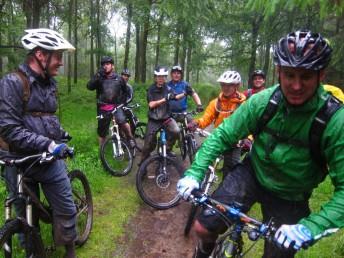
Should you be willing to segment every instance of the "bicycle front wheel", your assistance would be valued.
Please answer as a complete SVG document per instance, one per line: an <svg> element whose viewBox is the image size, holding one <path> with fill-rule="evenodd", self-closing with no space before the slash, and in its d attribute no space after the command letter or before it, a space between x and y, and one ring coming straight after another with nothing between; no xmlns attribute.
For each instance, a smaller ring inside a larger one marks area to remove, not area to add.
<svg viewBox="0 0 344 258"><path fill-rule="evenodd" d="M178 195L176 186L178 181L180 178L183 171L172 158L166 156L166 168L164 165L164 157L158 155L154 155L143 162L139 169L136 179L136 184L138 192L143 201L150 206L157 209L167 209L177 205L181 197Z"/></svg>
<svg viewBox="0 0 344 258"><path fill-rule="evenodd" d="M91 191L88 181L84 173L79 170L72 170L69 174L72 190L73 199L76 206L77 212L77 231L78 237L77 235L76 245L81 246L86 242L90 234L92 228L93 220L93 203Z"/></svg>
<svg viewBox="0 0 344 258"><path fill-rule="evenodd" d="M187 152L189 159L190 164L192 164L193 160L195 156L196 150L196 146L197 148L195 138L194 139L193 135L188 135L187 139L187 143L188 147L187 148Z"/></svg>
<svg viewBox="0 0 344 258"><path fill-rule="evenodd" d="M121 146L119 146L118 141L112 138L108 138L101 147L100 155L102 163L104 167L111 175L116 176L124 176L128 174L131 170L133 163L133 158L132 153L126 143L122 141L120 141ZM122 151L119 150L122 149Z"/></svg>
<svg viewBox="0 0 344 258"><path fill-rule="evenodd" d="M44 246L41 238L37 228L31 227L23 221L17 218L13 220L6 222L4 226L0 229L0 245L3 249L5 258L20 258L24 257L45 258L46 254Z"/></svg>

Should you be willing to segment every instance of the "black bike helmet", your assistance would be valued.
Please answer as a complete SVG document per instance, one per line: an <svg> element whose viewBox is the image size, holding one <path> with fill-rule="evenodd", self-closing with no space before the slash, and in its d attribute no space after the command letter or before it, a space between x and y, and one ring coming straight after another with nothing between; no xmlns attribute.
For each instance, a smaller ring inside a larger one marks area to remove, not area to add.
<svg viewBox="0 0 344 258"><path fill-rule="evenodd" d="M105 63L109 63L114 64L113 58L109 56L103 56L101 59L101 65L102 67Z"/></svg>
<svg viewBox="0 0 344 258"><path fill-rule="evenodd" d="M130 71L128 68L126 68L122 70L121 75L126 75L130 77L131 76Z"/></svg>
<svg viewBox="0 0 344 258"><path fill-rule="evenodd" d="M265 73L261 70L255 70L252 74L251 76L252 80L254 76L262 76L265 80Z"/></svg>
<svg viewBox="0 0 344 258"><path fill-rule="evenodd" d="M172 73L176 71L180 71L178 72L183 73L182 67L180 65L176 65L172 67L171 72Z"/></svg>
<svg viewBox="0 0 344 258"><path fill-rule="evenodd" d="M327 40L317 33L313 33L310 31L307 30L303 31L298 31L290 33L287 36L280 39L278 44L275 48L274 53L274 64L282 66L303 68L313 70L320 70L325 68L330 62L332 49L329 44Z"/></svg>

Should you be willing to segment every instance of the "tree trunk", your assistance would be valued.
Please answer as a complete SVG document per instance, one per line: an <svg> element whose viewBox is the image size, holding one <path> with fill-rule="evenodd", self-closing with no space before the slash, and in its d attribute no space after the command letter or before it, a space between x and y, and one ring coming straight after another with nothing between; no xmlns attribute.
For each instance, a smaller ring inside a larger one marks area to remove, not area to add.
<svg viewBox="0 0 344 258"><path fill-rule="evenodd" d="M74 84L78 83L77 82L78 74L78 68L77 70L78 64L78 37L77 33L78 27L78 12L77 10L78 4L77 0L74 0L74 46L76 50L74 52Z"/></svg>
<svg viewBox="0 0 344 258"><path fill-rule="evenodd" d="M94 72L94 46L93 42L94 36L94 9L93 0L90 0L90 21L91 25L90 32L90 78L93 76Z"/></svg>
<svg viewBox="0 0 344 258"><path fill-rule="evenodd" d="M159 62L160 52L160 47L161 31L161 26L164 16L162 13L158 21L157 34L156 52L155 65L155 67L158 66Z"/></svg>
<svg viewBox="0 0 344 258"><path fill-rule="evenodd" d="M257 41L258 35L259 30L261 22L263 18L262 16L258 16L258 17L252 20L252 28L251 35L252 33L251 42L251 51L250 56L251 56L250 60L249 69L248 79L249 78L248 84L250 87L252 83L251 80L250 76L253 72L255 68L256 58Z"/></svg>
<svg viewBox="0 0 344 258"><path fill-rule="evenodd" d="M180 64L183 70L185 70L185 62L187 51L187 46L188 42L187 41L188 37L187 35L187 31L186 28L183 32L183 36L182 49L182 54L180 60Z"/></svg>
<svg viewBox="0 0 344 258"><path fill-rule="evenodd" d="M3 60L1 55L0 57L0 76L2 76L3 72ZM5 4L5 1L7 0L2 0L0 6L0 13L4 12L3 11L3 8ZM0 47L2 44L2 39L3 35L2 34L2 30L0 30ZM1 15L0 18L0 24L1 24L5 25L3 23L3 19Z"/></svg>
<svg viewBox="0 0 344 258"><path fill-rule="evenodd" d="M190 74L192 69L191 65L192 51L192 46L191 42L188 42L187 57L187 59L186 72L184 72L185 76L185 80L188 81L190 80Z"/></svg>
<svg viewBox="0 0 344 258"><path fill-rule="evenodd" d="M118 58L117 55L117 36L115 32L114 45L114 66L116 71L117 69L117 62Z"/></svg>
<svg viewBox="0 0 344 258"><path fill-rule="evenodd" d="M26 27L29 28L39 28L41 8L43 8L48 1L49 0L24 0L23 3L23 11L26 17Z"/></svg>
<svg viewBox="0 0 344 258"><path fill-rule="evenodd" d="M179 56L180 40L180 32L178 28L175 44L174 60L174 65L177 65L179 61Z"/></svg>
<svg viewBox="0 0 344 258"><path fill-rule="evenodd" d="M123 68L128 68L128 63L130 47L131 28L132 12L132 5L133 4L129 3L127 5L127 28L126 35L125 52Z"/></svg>
<svg viewBox="0 0 344 258"><path fill-rule="evenodd" d="M148 37L150 22L150 11L152 4L152 0L148 0L149 7L145 18L142 35L142 40L141 57L141 82L144 83L146 82L146 70L147 62L146 57L147 47Z"/></svg>
<svg viewBox="0 0 344 258"><path fill-rule="evenodd" d="M265 52L264 63L263 70L266 75L267 75L269 71L270 59L270 46L271 46L269 41L268 40L265 44Z"/></svg>
<svg viewBox="0 0 344 258"><path fill-rule="evenodd" d="M68 41L71 42L72 28L72 24L73 6L73 1L71 1L69 2L68 19ZM68 63L67 80L67 85L68 93L72 92L71 91L71 82L72 70L71 55L72 54L68 53Z"/></svg>
<svg viewBox="0 0 344 258"><path fill-rule="evenodd" d="M135 26L136 43L136 47L135 64L135 81L136 83L139 82L140 76L140 59L141 53L140 55L141 50L140 43L140 27L139 23L136 23Z"/></svg>
<svg viewBox="0 0 344 258"><path fill-rule="evenodd" d="M96 9L97 13L96 34L96 40L97 46L96 44L97 50L97 54L96 59L98 65L100 62L101 57L100 54L100 50L102 49L101 42L100 24L100 0L96 0Z"/></svg>

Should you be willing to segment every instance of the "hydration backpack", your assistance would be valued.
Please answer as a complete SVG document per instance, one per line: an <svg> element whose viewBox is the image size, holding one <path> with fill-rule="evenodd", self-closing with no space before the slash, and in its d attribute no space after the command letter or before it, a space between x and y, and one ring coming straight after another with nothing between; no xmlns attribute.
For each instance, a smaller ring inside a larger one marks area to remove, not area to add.
<svg viewBox="0 0 344 258"><path fill-rule="evenodd" d="M257 135L263 131L265 131L271 135L280 142L285 142L297 146L308 147L310 151L311 157L321 168L325 176L327 173L327 164L324 156L321 149L321 141L322 135L328 123L335 112L341 108L343 104L336 98L330 94L324 104L316 114L312 122L311 127L309 133L309 140L308 144L285 136L280 135L275 132L270 128L266 127L267 123L271 120L276 113L280 102L282 99L282 93L279 86L273 93L270 98L268 103L262 115L258 121L256 130L253 135L257 138Z"/></svg>

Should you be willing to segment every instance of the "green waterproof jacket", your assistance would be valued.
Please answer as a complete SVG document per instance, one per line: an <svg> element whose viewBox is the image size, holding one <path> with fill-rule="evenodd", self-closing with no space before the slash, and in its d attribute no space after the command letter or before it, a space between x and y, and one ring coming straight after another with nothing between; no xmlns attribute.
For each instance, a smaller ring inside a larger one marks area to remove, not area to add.
<svg viewBox="0 0 344 258"><path fill-rule="evenodd" d="M291 200L302 200L311 194L313 189L324 179L323 173L311 157L308 146L295 145L288 142L279 142L270 134L263 130L255 139L251 153L251 160L258 181L263 187L280 198ZM308 217L299 221L309 228L314 236L322 233L327 229L344 227L344 108L340 108L331 118L322 136L321 147L328 163L330 177L335 189L332 197L317 213L313 213ZM203 178L206 170L213 160L240 140L255 132L257 124L273 92L277 85L252 96L248 101L243 104L210 135L199 150L191 167L184 173L200 182ZM302 106L297 107L288 105L283 98L276 113L266 126L282 136L292 139L291 142L303 142L307 145L311 124L317 112L328 97L328 93L320 86L314 96Z"/></svg>

